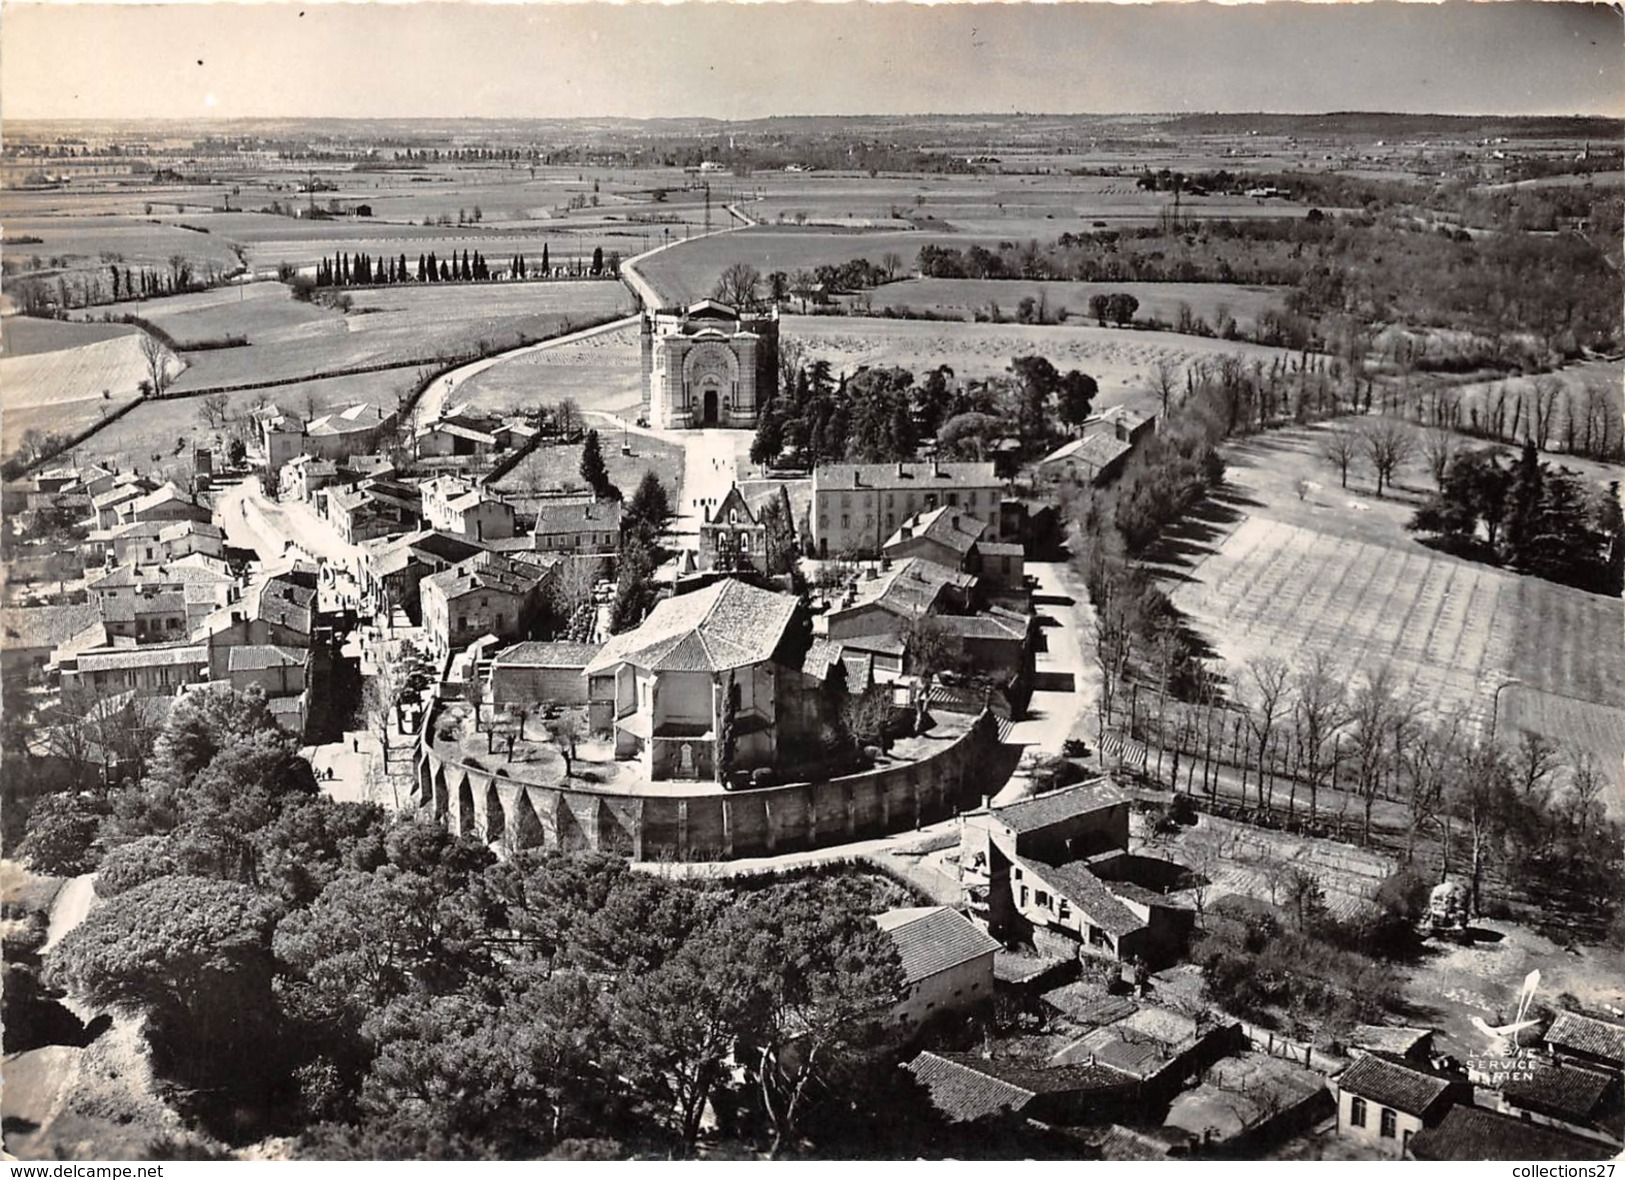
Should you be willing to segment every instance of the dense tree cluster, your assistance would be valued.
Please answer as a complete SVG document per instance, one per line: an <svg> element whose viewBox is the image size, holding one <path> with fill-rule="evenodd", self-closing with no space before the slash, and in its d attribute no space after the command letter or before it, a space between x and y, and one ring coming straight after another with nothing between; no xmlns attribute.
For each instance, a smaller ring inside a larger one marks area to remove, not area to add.
<svg viewBox="0 0 1625 1180"><path fill-rule="evenodd" d="M887 1084L900 1047L883 1022L904 983L895 947L870 916L899 896L856 877L827 876L791 885L717 887L633 872L620 858L594 853L518 852L499 863L488 849L428 821L388 821L376 807L335 803L305 792L299 775L276 769L285 744L263 727L263 700L213 691L184 697L161 734L147 779L121 799L105 829L109 850L96 885L106 900L45 959L44 985L143 1014L159 1071L182 1086L188 1111L225 1138L302 1133L297 1153L318 1158L528 1158L546 1154L690 1153L713 1111L723 1134L753 1151L815 1151L870 1126L874 1088Z"/></svg>
<svg viewBox="0 0 1625 1180"><path fill-rule="evenodd" d="M1528 440L1515 464L1505 465L1499 448L1474 449L1455 455L1441 476L1439 491L1415 512L1407 528L1434 537L1451 550L1506 564L1522 572L1617 595L1625 555L1625 534L1615 484L1603 491L1566 468L1541 462L1533 440Z"/></svg>
<svg viewBox="0 0 1625 1180"><path fill-rule="evenodd" d="M953 459L989 459L994 445L1006 438L1017 438L1025 455L1039 454L1068 426L1078 426L1087 418L1099 385L1078 369L1062 374L1045 358L1034 355L1012 359L1008 374L985 381L957 382L952 369L941 365L917 381L915 373L898 367L862 368L852 375L836 378L825 360L795 366L777 395L762 407L751 452L753 463L810 466L833 462L888 462L913 459L921 443L934 437L941 457Z"/></svg>

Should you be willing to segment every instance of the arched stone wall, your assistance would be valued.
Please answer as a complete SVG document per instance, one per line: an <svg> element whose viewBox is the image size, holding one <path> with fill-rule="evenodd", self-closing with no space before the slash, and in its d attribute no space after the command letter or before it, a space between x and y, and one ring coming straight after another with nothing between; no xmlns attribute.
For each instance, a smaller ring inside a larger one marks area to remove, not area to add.
<svg viewBox="0 0 1625 1180"><path fill-rule="evenodd" d="M507 847L594 848L618 852L636 859L724 859L800 851L874 837L949 818L990 791L979 772L996 740L997 727L980 720L970 731L926 760L815 783L794 784L742 791L681 794L616 795L518 783L489 771L448 762L430 746L420 747L421 772L433 785L433 811L454 831L467 831L488 840L502 840Z"/></svg>

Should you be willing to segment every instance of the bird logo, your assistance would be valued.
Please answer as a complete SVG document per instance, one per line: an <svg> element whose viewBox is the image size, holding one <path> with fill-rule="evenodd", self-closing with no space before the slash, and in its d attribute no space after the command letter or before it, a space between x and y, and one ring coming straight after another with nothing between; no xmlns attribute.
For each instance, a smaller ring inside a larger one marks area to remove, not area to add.
<svg viewBox="0 0 1625 1180"><path fill-rule="evenodd" d="M1539 1023L1538 1019L1528 1019L1527 1014L1540 981L1540 972L1537 968L1526 976L1521 989L1515 1017L1510 1023L1491 1027L1479 1016L1472 1017L1471 1023L1489 1042L1493 1053L1500 1056L1511 1056L1516 1050L1516 1037L1518 1033Z"/></svg>

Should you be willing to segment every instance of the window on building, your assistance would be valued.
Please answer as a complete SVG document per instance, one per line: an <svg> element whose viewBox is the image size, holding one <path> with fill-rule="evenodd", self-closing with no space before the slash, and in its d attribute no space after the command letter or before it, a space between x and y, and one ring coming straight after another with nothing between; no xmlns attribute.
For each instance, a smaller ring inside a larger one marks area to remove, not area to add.
<svg viewBox="0 0 1625 1180"><path fill-rule="evenodd" d="M1394 1110L1385 1107L1381 1110L1380 1123L1380 1136L1384 1138L1395 1138L1397 1129L1397 1117Z"/></svg>
<svg viewBox="0 0 1625 1180"><path fill-rule="evenodd" d="M1403 1132L1402 1139L1402 1150L1408 1150L1413 1133L1412 1129L1407 1129Z"/></svg>
<svg viewBox="0 0 1625 1180"><path fill-rule="evenodd" d="M1057 913L1059 919L1064 920L1069 918L1071 914L1069 902L1064 898L1060 900Z"/></svg>
<svg viewBox="0 0 1625 1180"><path fill-rule="evenodd" d="M958 507L958 494L955 492L949 492L947 495L947 502L949 506Z"/></svg>
<svg viewBox="0 0 1625 1180"><path fill-rule="evenodd" d="M1359 1097L1353 1097L1350 1104L1349 1123L1350 1127L1365 1127L1367 1118L1367 1106L1365 1100Z"/></svg>
<svg viewBox="0 0 1625 1180"><path fill-rule="evenodd" d="M1027 886L1023 885L1020 889L1019 896L1019 904L1024 908L1028 903L1029 891Z"/></svg>
<svg viewBox="0 0 1625 1180"><path fill-rule="evenodd" d="M741 552L749 553L750 549L750 538L748 534L741 534L739 540L739 547Z"/></svg>
<svg viewBox="0 0 1625 1180"><path fill-rule="evenodd" d="M1047 891L1041 890L1035 891L1035 902L1040 907L1049 908L1051 903L1051 898Z"/></svg>
<svg viewBox="0 0 1625 1180"><path fill-rule="evenodd" d="M1023 870L1019 867L1013 868L1013 876L1018 881L1023 879Z"/></svg>
<svg viewBox="0 0 1625 1180"><path fill-rule="evenodd" d="M457 628L459 632L467 630L468 625L466 615L458 615L458 626Z"/></svg>
<svg viewBox="0 0 1625 1180"><path fill-rule="evenodd" d="M841 526L842 530L848 530L850 527L850 517L844 513L841 517Z"/></svg>

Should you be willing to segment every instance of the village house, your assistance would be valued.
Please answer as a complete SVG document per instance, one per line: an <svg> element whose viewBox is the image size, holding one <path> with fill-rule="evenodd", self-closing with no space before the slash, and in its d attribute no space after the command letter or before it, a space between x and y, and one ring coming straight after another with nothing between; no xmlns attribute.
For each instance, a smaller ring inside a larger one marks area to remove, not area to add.
<svg viewBox="0 0 1625 1180"><path fill-rule="evenodd" d="M306 562L292 562L281 568L268 571L245 588L240 599L208 615L193 632L193 638L213 648L267 644L298 647L312 647L315 641L317 605L317 568Z"/></svg>
<svg viewBox="0 0 1625 1180"><path fill-rule="evenodd" d="M1625 1026L1566 1010L1558 1013L1543 1037L1545 1047L1555 1060L1600 1069L1618 1077L1625 1076Z"/></svg>
<svg viewBox="0 0 1625 1180"><path fill-rule="evenodd" d="M280 493L283 498L304 502L311 502L319 491L338 482L339 465L335 461L308 454L292 458L280 469Z"/></svg>
<svg viewBox="0 0 1625 1180"><path fill-rule="evenodd" d="M899 561L867 565L851 580L826 612L814 622L817 632L831 639L843 641L867 635L898 633L911 622L924 616L963 612L972 607L977 584L975 577L921 558L910 557Z"/></svg>
<svg viewBox="0 0 1625 1180"><path fill-rule="evenodd" d="M901 959L906 991L888 1015L892 1024L915 1031L949 1014L961 1015L991 1005L994 989L993 961L1000 944L957 911L942 905L888 910L874 920L890 937Z"/></svg>
<svg viewBox="0 0 1625 1180"><path fill-rule="evenodd" d="M956 570L973 574L977 572L975 557L978 542L989 527L981 520L964 514L957 509L944 506L930 511L912 514L904 519L882 547L883 556L894 561L916 557Z"/></svg>
<svg viewBox="0 0 1625 1180"><path fill-rule="evenodd" d="M1189 1154L1256 1158L1272 1146L1307 1131L1331 1113L1332 1100L1322 1075L1299 1064L1259 1052L1245 1052L1213 1062L1203 1073L1201 1082L1172 1098L1163 1128L1186 1134Z"/></svg>
<svg viewBox="0 0 1625 1180"><path fill-rule="evenodd" d="M1581 1136L1474 1105L1453 1105L1435 1126L1422 1129L1413 1136L1405 1157L1425 1161L1513 1161L1580 1162L1613 1159L1618 1148L1597 1139Z"/></svg>
<svg viewBox="0 0 1625 1180"><path fill-rule="evenodd" d="M1338 1097L1337 1135L1389 1156L1402 1157L1416 1132L1438 1124L1453 1105L1472 1101L1472 1087L1465 1081L1443 1076L1415 1062L1370 1051L1352 1062L1335 1080Z"/></svg>
<svg viewBox="0 0 1625 1180"><path fill-rule="evenodd" d="M0 670L7 678L45 669L52 653L57 647L100 620L99 602L91 601L84 603L27 607L7 606L0 613Z"/></svg>
<svg viewBox="0 0 1625 1180"><path fill-rule="evenodd" d="M1078 954L1151 963L1170 962L1182 948L1193 924L1193 913L1182 902L1123 877L1136 871L1136 858L1128 856L1128 799L1106 778L996 808L984 806L962 816L959 872L971 915L1004 943L1033 945L1040 953Z"/></svg>
<svg viewBox="0 0 1625 1180"><path fill-rule="evenodd" d="M876 554L906 517L944 507L957 508L988 526L987 539L1002 541L1000 504L1005 486L989 462L942 463L934 460L926 462L900 462L893 464L832 464L819 466L813 473L812 543L819 558L838 556L849 552Z"/></svg>
<svg viewBox="0 0 1625 1180"><path fill-rule="evenodd" d="M361 544L360 577L363 609L370 615L388 618L396 608L402 610L414 626L422 622L420 584L425 577L443 571L482 552L482 546L449 533L421 530L406 535L372 539Z"/></svg>
<svg viewBox="0 0 1625 1180"><path fill-rule="evenodd" d="M566 554L586 553L607 554L617 552L621 537L622 505L617 501L573 497L538 500L530 544L536 551Z"/></svg>
<svg viewBox="0 0 1625 1180"><path fill-rule="evenodd" d="M99 694L133 690L138 696L172 696L184 685L198 683L208 678L209 656L207 646L183 643L138 645L126 647L96 647L61 656L57 664L64 693L83 686Z"/></svg>
<svg viewBox="0 0 1625 1180"><path fill-rule="evenodd" d="M394 425L394 413L387 414L378 407L367 403L358 403L341 410L327 413L312 419L305 427L301 452L334 461L377 449L377 444Z"/></svg>
<svg viewBox="0 0 1625 1180"><path fill-rule="evenodd" d="M420 588L422 624L431 649L439 659L487 634L501 640L524 639L540 608L544 588L556 574L557 564L518 559L510 555L482 552L444 571L421 579Z"/></svg>
<svg viewBox="0 0 1625 1180"><path fill-rule="evenodd" d="M1524 1058L1508 1069L1508 1078L1500 1084L1499 1111L1529 1122L1602 1140L1618 1148L1625 1145L1625 1105L1622 1101L1620 1078L1602 1070L1573 1064L1540 1062Z"/></svg>
<svg viewBox="0 0 1625 1180"><path fill-rule="evenodd" d="M168 522L189 521L202 524L212 522L212 512L172 483L166 483L151 492L121 504L117 510L120 521L164 521Z"/></svg>
<svg viewBox="0 0 1625 1180"><path fill-rule="evenodd" d="M640 761L648 779L722 779L726 773L774 765L781 744L820 732L822 686L802 671L809 635L798 599L725 578L704 588L660 602L639 627L611 638L587 666L590 724L594 733L612 735L617 759ZM735 746L733 767L722 765L723 734L731 727Z"/></svg>
<svg viewBox="0 0 1625 1180"><path fill-rule="evenodd" d="M94 527L107 531L126 521L120 511L149 494L152 489L150 481L141 480L116 485L91 499L91 509Z"/></svg>
<svg viewBox="0 0 1625 1180"><path fill-rule="evenodd" d="M472 412L465 403L447 408L440 418L417 428L414 439L414 450L419 459L487 455L507 447L513 435L505 430L500 440L497 431L503 428L495 417Z"/></svg>
<svg viewBox="0 0 1625 1180"><path fill-rule="evenodd" d="M968 1053L926 1051L911 1061L907 1068L930 1094L933 1107L950 1122L963 1123L1013 1114L1042 1123L1064 1126L1085 1125L1110 1119L1131 1117L1136 1113L1138 1086L1134 1077L1102 1064L1056 1066L1041 1062Z"/></svg>
<svg viewBox="0 0 1625 1180"><path fill-rule="evenodd" d="M430 529L460 536L467 540L478 542L513 537L515 529L515 515L512 507L476 482L445 474L420 484L423 519Z"/></svg>

